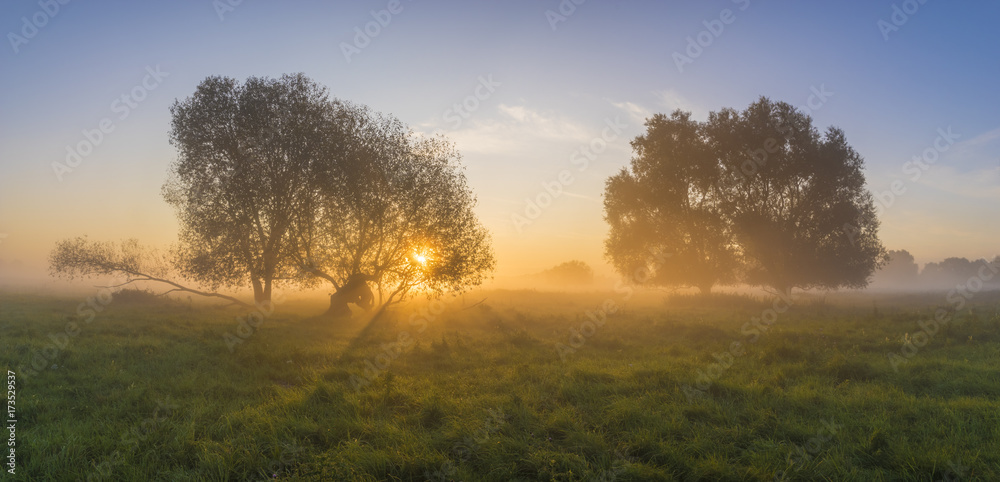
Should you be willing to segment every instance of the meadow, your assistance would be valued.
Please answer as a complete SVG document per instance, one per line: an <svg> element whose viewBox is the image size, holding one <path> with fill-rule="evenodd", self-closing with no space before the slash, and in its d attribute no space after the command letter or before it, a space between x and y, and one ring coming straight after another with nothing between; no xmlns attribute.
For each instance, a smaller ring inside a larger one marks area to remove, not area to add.
<svg viewBox="0 0 1000 482"><path fill-rule="evenodd" d="M472 293L438 303L419 301L400 306L370 323L362 316L336 322L314 316L325 309L320 300L289 300L277 305L273 313L250 316L238 308L151 297L141 292L120 292L96 309L81 308L84 297L0 293L0 363L16 375L16 474L9 480L553 480L637 481L642 480L1000 480L1000 293L978 293L960 311L946 301L946 294L797 293L788 309L765 296L719 294L706 297L647 293L558 293L500 290ZM939 308L947 314L947 323L930 323Z"/></svg>

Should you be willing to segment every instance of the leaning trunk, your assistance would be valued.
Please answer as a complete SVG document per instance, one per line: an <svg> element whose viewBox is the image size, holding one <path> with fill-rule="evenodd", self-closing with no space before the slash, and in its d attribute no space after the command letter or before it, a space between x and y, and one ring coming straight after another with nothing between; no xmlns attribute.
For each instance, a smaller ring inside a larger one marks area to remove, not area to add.
<svg viewBox="0 0 1000 482"><path fill-rule="evenodd" d="M342 288L335 288L335 292L330 295L330 302L328 310L321 316L335 318L349 317L352 314Z"/></svg>

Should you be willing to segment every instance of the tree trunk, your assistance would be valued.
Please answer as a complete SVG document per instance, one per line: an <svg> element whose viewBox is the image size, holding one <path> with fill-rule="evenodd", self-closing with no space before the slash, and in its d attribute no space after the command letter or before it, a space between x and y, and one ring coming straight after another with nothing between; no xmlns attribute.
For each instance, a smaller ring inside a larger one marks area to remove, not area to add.
<svg viewBox="0 0 1000 482"><path fill-rule="evenodd" d="M337 319L343 317L350 317L352 313L347 303L344 299L342 294L338 290L330 295L330 304L328 310L321 316Z"/></svg>
<svg viewBox="0 0 1000 482"><path fill-rule="evenodd" d="M791 286L787 286L781 285L783 286L772 286L776 289L779 298L785 301L790 303L792 290L793 289Z"/></svg>
<svg viewBox="0 0 1000 482"><path fill-rule="evenodd" d="M254 294L254 299L255 303L260 303L266 301L264 294L264 290L261 282L258 278L254 277L252 279L252 283Z"/></svg>

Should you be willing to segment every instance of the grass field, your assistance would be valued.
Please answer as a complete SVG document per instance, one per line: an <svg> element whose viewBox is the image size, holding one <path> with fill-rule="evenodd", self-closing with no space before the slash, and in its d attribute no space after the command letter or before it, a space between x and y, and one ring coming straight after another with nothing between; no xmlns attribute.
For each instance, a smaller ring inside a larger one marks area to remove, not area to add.
<svg viewBox="0 0 1000 482"><path fill-rule="evenodd" d="M324 310L320 302L290 301L240 327L241 310L151 299L135 293L93 300L0 294L0 364L14 372L16 391L16 475L3 474L11 480L791 480L1000 480L1000 295L981 292L957 313L944 293L884 296L863 294L797 295L790 309L769 299L724 295L707 298L646 294L602 293L578 294L494 291L444 302L403 306L371 324L359 319L336 323L311 316ZM931 324L937 308L943 308L947 323Z"/></svg>

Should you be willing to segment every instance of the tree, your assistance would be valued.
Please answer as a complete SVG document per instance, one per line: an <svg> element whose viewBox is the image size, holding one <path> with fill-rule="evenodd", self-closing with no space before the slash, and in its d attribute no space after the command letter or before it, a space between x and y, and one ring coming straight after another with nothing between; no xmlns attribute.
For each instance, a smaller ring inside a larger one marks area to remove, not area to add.
<svg viewBox="0 0 1000 482"><path fill-rule="evenodd" d="M173 118L169 141L178 149L178 158L172 167L172 175L162 190L166 201L175 207L181 226L179 256L180 270L183 275L213 288L252 286L256 302L270 301L274 282L291 278L299 268L288 261L287 239L293 218L313 194L309 180L315 166L337 146L337 140L330 137L338 103L329 101L325 89L299 73L275 79L251 77L242 85L230 78L209 77L200 84L192 97L177 102L170 108Z"/></svg>
<svg viewBox="0 0 1000 482"><path fill-rule="evenodd" d="M573 260L558 265L542 272L539 277L547 283L568 286L584 286L592 284L594 280L594 273L591 267L582 261L577 260Z"/></svg>
<svg viewBox="0 0 1000 482"><path fill-rule="evenodd" d="M432 293L459 291L481 283L495 263L488 233L473 211L476 201L464 177L458 152L442 138L417 138L398 119L377 114L364 107L346 106L336 155L326 157L311 178L310 191L316 194L308 208L300 212L292 226L292 254L303 270L330 283L337 292L331 296L331 313L344 312L343 307L336 304L355 297L358 278L376 282L379 301L383 306L403 300L414 290Z"/></svg>
<svg viewBox="0 0 1000 482"><path fill-rule="evenodd" d="M937 287L946 287L958 284L964 284L969 279L977 276L977 271L980 266L989 262L985 260L981 260L971 261L963 257L949 257L940 262L932 262L926 264L920 274L920 278L925 285Z"/></svg>
<svg viewBox="0 0 1000 482"><path fill-rule="evenodd" d="M198 295L223 299L239 305L251 306L236 298L222 294L203 291L185 286L172 279L174 276L172 254L140 245L136 239L128 239L119 243L90 241L85 236L59 241L50 255L50 270L54 276L64 276L71 279L102 275L121 276L126 280L117 286L140 282L156 282L168 284L172 288L163 294L177 292L186 292Z"/></svg>
<svg viewBox="0 0 1000 482"><path fill-rule="evenodd" d="M691 113L676 111L669 117L658 114L646 121L647 132L632 141L634 153L629 169L623 169L607 181L605 193L605 219L611 225L610 234L605 244L607 254L617 271L638 281L660 286L694 286L707 294L715 284L733 282L737 265L732 233L720 211L721 199L715 186L720 174L719 165L703 135L703 126L691 119ZM650 263L650 253L668 253L657 263ZM635 276L648 271L648 276Z"/></svg>
<svg viewBox="0 0 1000 482"><path fill-rule="evenodd" d="M875 273L873 284L880 285L887 287L902 287L913 286L918 280L919 267L915 261L915 259L907 250L891 250L887 252L886 264L880 270Z"/></svg>
<svg viewBox="0 0 1000 482"><path fill-rule="evenodd" d="M705 122L691 121L690 113L676 112L669 118L655 115L647 124L647 134L636 139L631 171L624 170L607 182L605 206L606 216L611 227L607 253L619 270L625 272L648 257L643 251L652 245L660 245L672 254L650 278L658 284L691 284L708 287L736 272L746 284L772 287L786 293L793 288L863 287L884 260L885 251L877 237L878 222L872 197L865 187L862 158L847 143L843 131L830 127L822 136L812 125L812 119L788 104L761 98L742 112L729 109L711 113Z"/></svg>
<svg viewBox="0 0 1000 482"><path fill-rule="evenodd" d="M771 286L785 293L794 287L811 288L865 287L876 269L884 263L885 251L877 236L878 221L872 196L865 187L862 157L848 144L843 130L830 126L822 136L812 125L812 119L789 104L761 98L741 113L728 109L711 114L706 124L708 135L716 149L722 171L718 187L725 198L723 213L728 218L740 246L745 280L750 285Z"/></svg>
<svg viewBox="0 0 1000 482"><path fill-rule="evenodd" d="M308 287L325 280L337 291L331 298L331 314L349 314L348 302L371 309L375 296L367 283L375 283L383 308L417 290L433 294L461 290L480 283L495 264L489 236L473 211L476 200L466 183L458 152L442 138L419 138L394 117L379 115L362 106L329 99L325 89L299 73L272 79L250 77L243 85L223 77L209 77L199 85L193 96L172 106L173 121L169 140L178 148L178 159L163 190L165 200L175 207L181 225L180 240L168 258L159 256L161 270L152 273L144 268L145 255L135 241L121 247L79 239L60 242L52 256L53 273L65 275L124 274L132 280L166 282L176 289L239 302L235 298L185 287L168 277L186 279L211 289L252 286L256 304L269 303L276 282Z"/></svg>

